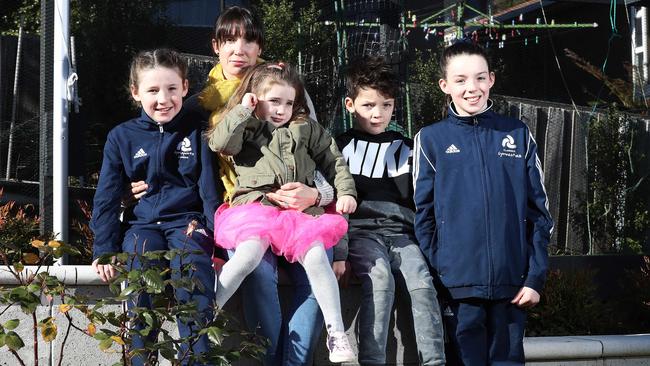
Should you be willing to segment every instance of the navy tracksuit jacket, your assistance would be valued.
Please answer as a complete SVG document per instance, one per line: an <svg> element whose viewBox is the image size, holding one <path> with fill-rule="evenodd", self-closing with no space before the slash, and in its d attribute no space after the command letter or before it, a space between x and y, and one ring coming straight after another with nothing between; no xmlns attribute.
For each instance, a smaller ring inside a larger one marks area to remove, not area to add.
<svg viewBox="0 0 650 366"><path fill-rule="evenodd" d="M160 222L182 221L186 223L195 218L209 229L213 228L213 215L221 201L217 170L216 159L202 138L202 128L204 123L200 116L184 108L173 120L163 125L159 125L142 112L140 117L124 122L110 131L105 144L103 161L98 186L95 196L91 227L95 234L94 249L94 258L109 252L120 252L122 240L119 217L121 196L127 183L143 180L148 184L148 191L133 208L133 213L125 220L130 226L153 224Z"/></svg>

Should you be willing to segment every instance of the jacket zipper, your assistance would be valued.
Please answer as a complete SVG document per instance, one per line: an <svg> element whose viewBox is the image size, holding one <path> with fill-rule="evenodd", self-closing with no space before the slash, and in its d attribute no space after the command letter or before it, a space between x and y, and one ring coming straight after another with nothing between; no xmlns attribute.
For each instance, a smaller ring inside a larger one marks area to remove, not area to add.
<svg viewBox="0 0 650 366"><path fill-rule="evenodd" d="M279 129L275 129L278 134L278 142L280 161L282 165L284 172L284 181L280 184L285 184L292 181L289 176L288 173L288 169L286 165L286 163L284 159L283 148L283 138L284 136L281 130L280 132Z"/></svg>
<svg viewBox="0 0 650 366"><path fill-rule="evenodd" d="M157 168L155 176L157 185L159 190L159 195L158 193L156 201L153 209L157 208L161 199L162 191L162 186L160 183L161 180L160 177L162 170L162 162L164 159L164 157L161 157L161 151L163 143L164 131L162 124L158 124L159 130L159 142L157 148ZM160 217L156 212L155 217ZM154 214L154 210L152 210L152 215Z"/></svg>
<svg viewBox="0 0 650 366"><path fill-rule="evenodd" d="M492 284L493 280L493 266L490 240L489 215L489 210L488 208L489 202L487 198L487 188L486 166L483 151L478 132L478 126L479 120L475 117L473 117L474 130L474 134L478 148L478 152L480 164L482 183L482 188L484 200L484 210L486 237L485 243L487 251L488 261L488 280L487 284L488 298L492 300L493 294Z"/></svg>

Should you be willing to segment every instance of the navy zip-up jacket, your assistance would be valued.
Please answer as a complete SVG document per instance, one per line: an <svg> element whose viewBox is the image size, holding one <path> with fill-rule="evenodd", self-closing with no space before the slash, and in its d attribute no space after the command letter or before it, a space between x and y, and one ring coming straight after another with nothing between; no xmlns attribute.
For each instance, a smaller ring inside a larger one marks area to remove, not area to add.
<svg viewBox="0 0 650 366"><path fill-rule="evenodd" d="M539 292L544 285L548 264L547 248L553 226L548 207L548 201L543 182L544 178L535 141L528 127L519 120L498 115L491 111L491 101L487 110L475 116L458 116L451 105L447 118L423 128L415 137L414 152L414 197L416 205L415 230L420 247L442 283L455 299L474 297L486 299L513 298L523 285Z"/></svg>
<svg viewBox="0 0 650 366"><path fill-rule="evenodd" d="M121 251L122 236L119 218L121 197L125 186L130 182L144 180L148 185L148 190L133 208L133 213L127 220L128 224L148 224L160 221L188 221L197 219L208 228L213 228L213 215L220 202L222 189L218 188L217 164L214 153L210 151L202 135L202 130L205 123L199 114L183 109L169 122L158 126L143 110L140 117L121 123L109 132L104 149L103 161L94 201L91 228L95 234L93 257L98 257L105 253Z"/></svg>

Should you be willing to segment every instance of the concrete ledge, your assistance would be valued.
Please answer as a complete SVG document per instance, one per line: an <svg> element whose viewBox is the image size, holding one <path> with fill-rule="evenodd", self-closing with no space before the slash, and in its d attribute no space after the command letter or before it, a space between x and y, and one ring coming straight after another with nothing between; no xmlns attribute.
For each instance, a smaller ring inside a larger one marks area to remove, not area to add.
<svg viewBox="0 0 650 366"><path fill-rule="evenodd" d="M66 265L63 266L55 265L50 266L41 266L40 268L36 266L25 266L24 270L21 273L21 277L26 278L32 274L39 273L49 272L49 274L55 276L66 285L76 286L105 285L89 265L80 266ZM12 274L7 266L0 266L0 285L16 285L19 283Z"/></svg>
<svg viewBox="0 0 650 366"><path fill-rule="evenodd" d="M625 366L650 365L650 334L630 335L577 336L555 337L530 337L523 340L527 364L533 366L590 366L594 365L613 366ZM389 365L417 365L418 363L409 305L400 301L400 296L396 295L396 307L391 321L388 346ZM27 266L20 275L28 276L36 272L48 272L61 280L72 290L79 294L83 294L93 301L109 295L108 288L97 276L90 266L55 266L43 267ZM111 365L119 360L116 354L108 354L99 351L93 339L78 332L73 332L66 348L65 364L83 364L90 356L97 365ZM343 315L348 335L353 342L353 349L357 347L355 340L357 315L360 298L358 283L353 283L347 288L341 289ZM54 361L58 354L49 354L51 347L58 349L60 341L56 340L52 345L43 345L39 350L39 358L45 365L50 359ZM313 365L325 365L329 364L323 338L315 352ZM284 307L289 306L286 301L290 293L289 279L285 276L280 276L280 298ZM37 309L39 319L45 316L61 317L56 309L56 302L51 305L45 303ZM0 286L14 285L18 282L11 274L6 266L0 266ZM241 297L236 295L226 307L241 319ZM20 309L15 306L0 317L0 323L13 318L25 318ZM15 364L15 360L10 353L0 354L0 366ZM30 340L28 323L21 324L21 333ZM20 351L27 361L31 356L29 346ZM251 361L237 362L238 366L256 365ZM121 308L119 304L108 305L118 312Z"/></svg>
<svg viewBox="0 0 650 366"><path fill-rule="evenodd" d="M540 337L526 338L524 343L526 358L527 361L567 360L593 360L610 358L631 357L635 357L644 356L650 364L650 334L639 334L637 335L615 335L548 337Z"/></svg>

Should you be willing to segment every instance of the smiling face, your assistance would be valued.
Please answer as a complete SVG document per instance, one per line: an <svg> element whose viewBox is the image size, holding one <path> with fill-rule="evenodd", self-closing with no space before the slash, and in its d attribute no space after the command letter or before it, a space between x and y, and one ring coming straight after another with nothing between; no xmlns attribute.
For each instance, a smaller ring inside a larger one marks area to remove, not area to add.
<svg viewBox="0 0 650 366"><path fill-rule="evenodd" d="M279 127L290 121L293 113L294 102L296 97L296 89L286 83L273 83L262 95L258 95L258 103L255 110L255 114L258 119L270 122L277 127Z"/></svg>
<svg viewBox="0 0 650 366"><path fill-rule="evenodd" d="M151 119L160 124L164 124L170 121L180 112L182 105L182 98L188 93L188 80L183 80L178 69L161 66L157 66L153 68L142 69L138 73L138 85L131 85L131 93L133 98L142 105L143 110Z"/></svg>
<svg viewBox="0 0 650 366"><path fill-rule="evenodd" d="M226 37L221 43L215 39L212 40L213 50L219 57L219 62L221 65L225 79L237 79L242 78L248 68L255 65L261 53L261 49L258 43L254 40L247 40L243 37L234 35Z"/></svg>
<svg viewBox="0 0 650 366"><path fill-rule="evenodd" d="M345 100L346 109L355 115L356 127L357 128L370 134L375 135L382 133L385 131L391 119L395 103L394 98L390 98L383 95L377 90L369 87L360 87L354 100L348 96Z"/></svg>
<svg viewBox="0 0 650 366"><path fill-rule="evenodd" d="M443 92L450 95L457 113L462 116L468 116L475 115L484 111L487 107L490 88L493 86L495 79L494 73L489 71L488 63L483 56L474 54L460 54L452 57L448 62L446 67L445 78L439 80L439 85Z"/></svg>

